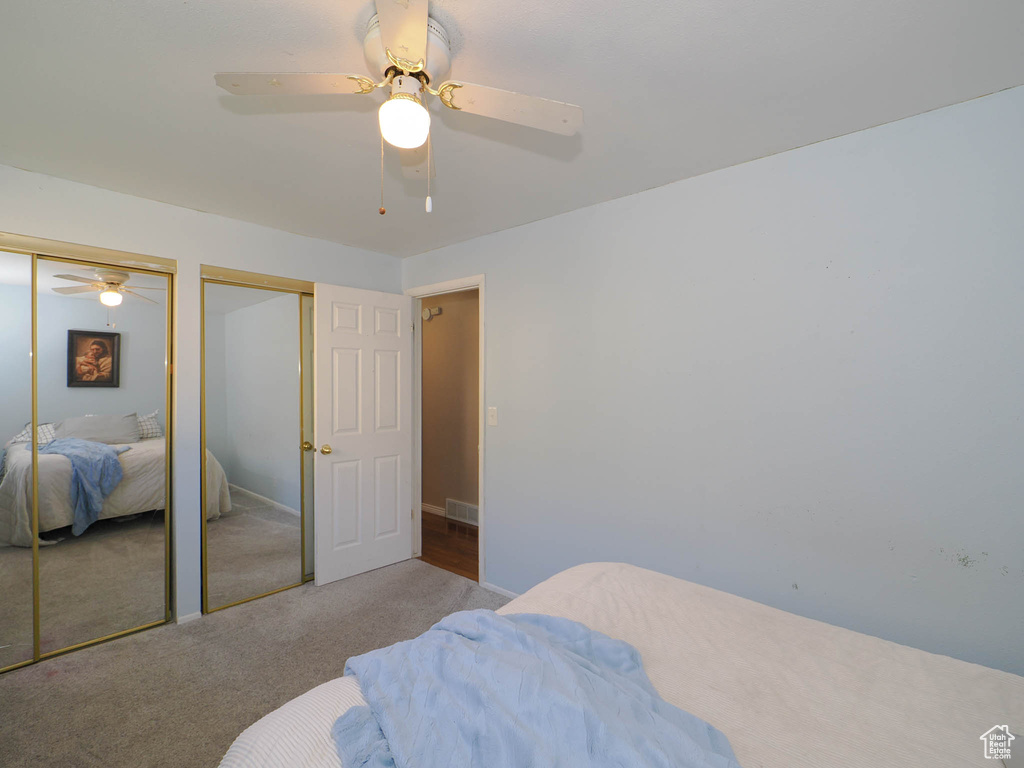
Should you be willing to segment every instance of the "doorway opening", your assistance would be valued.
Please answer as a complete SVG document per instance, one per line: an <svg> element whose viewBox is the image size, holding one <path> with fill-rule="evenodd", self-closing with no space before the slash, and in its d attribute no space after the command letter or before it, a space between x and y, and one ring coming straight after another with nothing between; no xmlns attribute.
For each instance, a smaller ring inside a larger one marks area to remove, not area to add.
<svg viewBox="0 0 1024 768"><path fill-rule="evenodd" d="M481 435L480 412L480 289L474 288L424 296L419 301L420 436L419 440L421 533L420 557L423 561L478 582L481 575L480 552L480 453Z"/></svg>

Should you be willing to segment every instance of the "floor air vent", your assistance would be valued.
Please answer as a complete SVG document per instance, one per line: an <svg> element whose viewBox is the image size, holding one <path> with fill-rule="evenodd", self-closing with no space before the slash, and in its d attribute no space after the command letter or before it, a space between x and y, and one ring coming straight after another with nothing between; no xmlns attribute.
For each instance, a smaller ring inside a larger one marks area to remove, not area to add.
<svg viewBox="0 0 1024 768"><path fill-rule="evenodd" d="M478 507L467 503L451 499L446 499L446 518L476 526L479 526L479 518Z"/></svg>

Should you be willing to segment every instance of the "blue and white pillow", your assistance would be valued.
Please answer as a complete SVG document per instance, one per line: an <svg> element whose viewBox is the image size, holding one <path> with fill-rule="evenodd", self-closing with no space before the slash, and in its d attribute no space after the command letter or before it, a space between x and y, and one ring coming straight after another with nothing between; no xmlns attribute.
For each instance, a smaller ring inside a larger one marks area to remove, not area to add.
<svg viewBox="0 0 1024 768"><path fill-rule="evenodd" d="M139 432L139 439L142 440L164 437L164 433L157 419L158 410L148 415L138 416Z"/></svg>
<svg viewBox="0 0 1024 768"><path fill-rule="evenodd" d="M43 445L55 439L55 431L53 423L44 423L37 426L37 444ZM12 444L17 443L27 443L31 441L31 423L30 423L10 441Z"/></svg>

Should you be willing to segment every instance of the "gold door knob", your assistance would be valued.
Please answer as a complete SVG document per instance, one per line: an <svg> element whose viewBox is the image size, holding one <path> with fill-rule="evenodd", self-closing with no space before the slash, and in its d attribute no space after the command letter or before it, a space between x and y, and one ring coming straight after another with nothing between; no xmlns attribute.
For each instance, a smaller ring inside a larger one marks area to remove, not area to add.
<svg viewBox="0 0 1024 768"><path fill-rule="evenodd" d="M314 446L311 442L307 440L301 444L301 449L308 452L314 450Z"/></svg>
<svg viewBox="0 0 1024 768"><path fill-rule="evenodd" d="M325 455L328 455L332 453L332 449L330 445L326 444L324 444L321 448L321 453Z"/></svg>

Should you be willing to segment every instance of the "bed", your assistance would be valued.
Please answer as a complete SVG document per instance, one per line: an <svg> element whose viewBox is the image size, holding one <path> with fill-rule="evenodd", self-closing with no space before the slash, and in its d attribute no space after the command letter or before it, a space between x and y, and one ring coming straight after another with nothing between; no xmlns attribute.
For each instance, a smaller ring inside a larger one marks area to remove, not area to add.
<svg viewBox="0 0 1024 768"><path fill-rule="evenodd" d="M1000 765L998 760L985 759L981 737L995 725L1008 725L1010 732L1024 736L1024 677L921 651L805 618L692 583L625 564L591 562L557 574L504 606L498 614L537 613L569 618L638 648L649 678L664 699L717 727L727 736L742 768L806 768L893 765L933 768ZM331 731L334 722L347 708L365 704L356 679L345 676L322 684L257 721L238 737L221 762L222 768L341 768Z"/></svg>
<svg viewBox="0 0 1024 768"><path fill-rule="evenodd" d="M123 472L123 479L104 501L100 520L165 508L165 464L166 438L158 437L125 444L131 449L118 456ZM32 484L32 450L26 450L27 443L18 442L7 445L3 478L0 482L0 546L31 546ZM71 525L75 516L70 501L71 463L65 456L41 453L38 457L39 475L39 531L45 532ZM211 521L231 509L226 474L215 458L207 451L208 496L206 514Z"/></svg>

